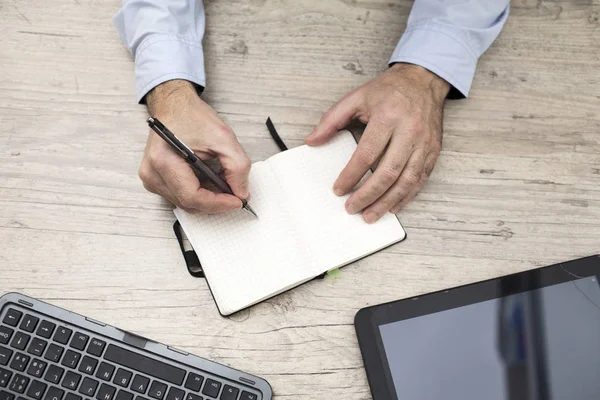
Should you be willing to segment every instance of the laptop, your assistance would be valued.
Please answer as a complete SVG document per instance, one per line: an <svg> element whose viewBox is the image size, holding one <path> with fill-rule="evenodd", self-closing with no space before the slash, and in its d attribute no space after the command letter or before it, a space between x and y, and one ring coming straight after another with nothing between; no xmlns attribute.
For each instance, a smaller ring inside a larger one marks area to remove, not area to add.
<svg viewBox="0 0 600 400"><path fill-rule="evenodd" d="M272 391L268 382L260 378L136 335L17 293L9 293L0 298L0 400L88 400L272 400Z"/></svg>

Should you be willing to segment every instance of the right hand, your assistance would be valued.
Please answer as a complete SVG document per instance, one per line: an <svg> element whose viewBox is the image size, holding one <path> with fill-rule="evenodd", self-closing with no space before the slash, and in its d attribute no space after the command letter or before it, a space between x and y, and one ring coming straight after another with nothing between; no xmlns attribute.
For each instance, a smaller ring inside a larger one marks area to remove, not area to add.
<svg viewBox="0 0 600 400"><path fill-rule="evenodd" d="M234 133L219 117L215 111L199 97L190 82L182 80L172 80L164 83L154 88L146 97L149 111L152 117L157 118L196 153L203 160L217 157L224 170L224 177L235 195L216 193L202 188L200 182L187 162L178 154L161 138L154 131L150 130L143 158L139 170L139 175L146 189L151 192L158 194L177 206L191 212L217 213L242 208L242 199L248 198L248 180L251 164Z"/></svg>

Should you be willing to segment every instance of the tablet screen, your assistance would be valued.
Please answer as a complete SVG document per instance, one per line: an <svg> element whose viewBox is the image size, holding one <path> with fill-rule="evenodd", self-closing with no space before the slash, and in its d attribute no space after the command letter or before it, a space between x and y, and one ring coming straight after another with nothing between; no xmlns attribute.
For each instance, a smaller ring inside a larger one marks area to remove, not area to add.
<svg viewBox="0 0 600 400"><path fill-rule="evenodd" d="M592 276L426 315L380 325L379 333L398 400L480 399L493 400L596 400L600 398L600 287L597 277Z"/></svg>

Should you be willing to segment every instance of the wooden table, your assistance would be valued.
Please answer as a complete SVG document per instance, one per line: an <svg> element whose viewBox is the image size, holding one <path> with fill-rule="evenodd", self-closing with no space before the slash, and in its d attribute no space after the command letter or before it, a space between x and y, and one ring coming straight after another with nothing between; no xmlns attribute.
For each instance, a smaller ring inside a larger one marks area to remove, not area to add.
<svg viewBox="0 0 600 400"><path fill-rule="evenodd" d="M145 108L135 103L132 61L110 21L121 3L116 0L2 0L0 13L0 295L15 290L268 379L279 399L368 399L370 395L353 328L354 313L362 307L596 253L600 251L600 0L573 1L513 0L510 18L495 45L481 58L470 99L446 103L444 149L430 180L415 201L399 213L409 239L344 269L341 277L312 282L227 319L219 316L205 282L188 275L171 227L174 220L170 205L144 190L136 174L146 139ZM253 160L260 160L278 152L263 123L271 115L286 143L299 146L323 113L347 92L381 72L405 26L412 2L406 0L324 1L227 1L206 1L208 28L205 43L208 84L206 98L233 128Z"/></svg>

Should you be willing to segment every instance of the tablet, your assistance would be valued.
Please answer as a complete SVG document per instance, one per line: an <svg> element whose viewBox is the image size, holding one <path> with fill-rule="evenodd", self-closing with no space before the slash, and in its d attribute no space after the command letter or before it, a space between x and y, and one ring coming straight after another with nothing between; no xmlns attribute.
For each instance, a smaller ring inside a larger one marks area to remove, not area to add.
<svg viewBox="0 0 600 400"><path fill-rule="evenodd" d="M581 259L416 297L362 309L356 314L355 327L372 395L374 400L434 400L444 399L469 400L473 399L500 400L600 400L600 255Z"/></svg>

